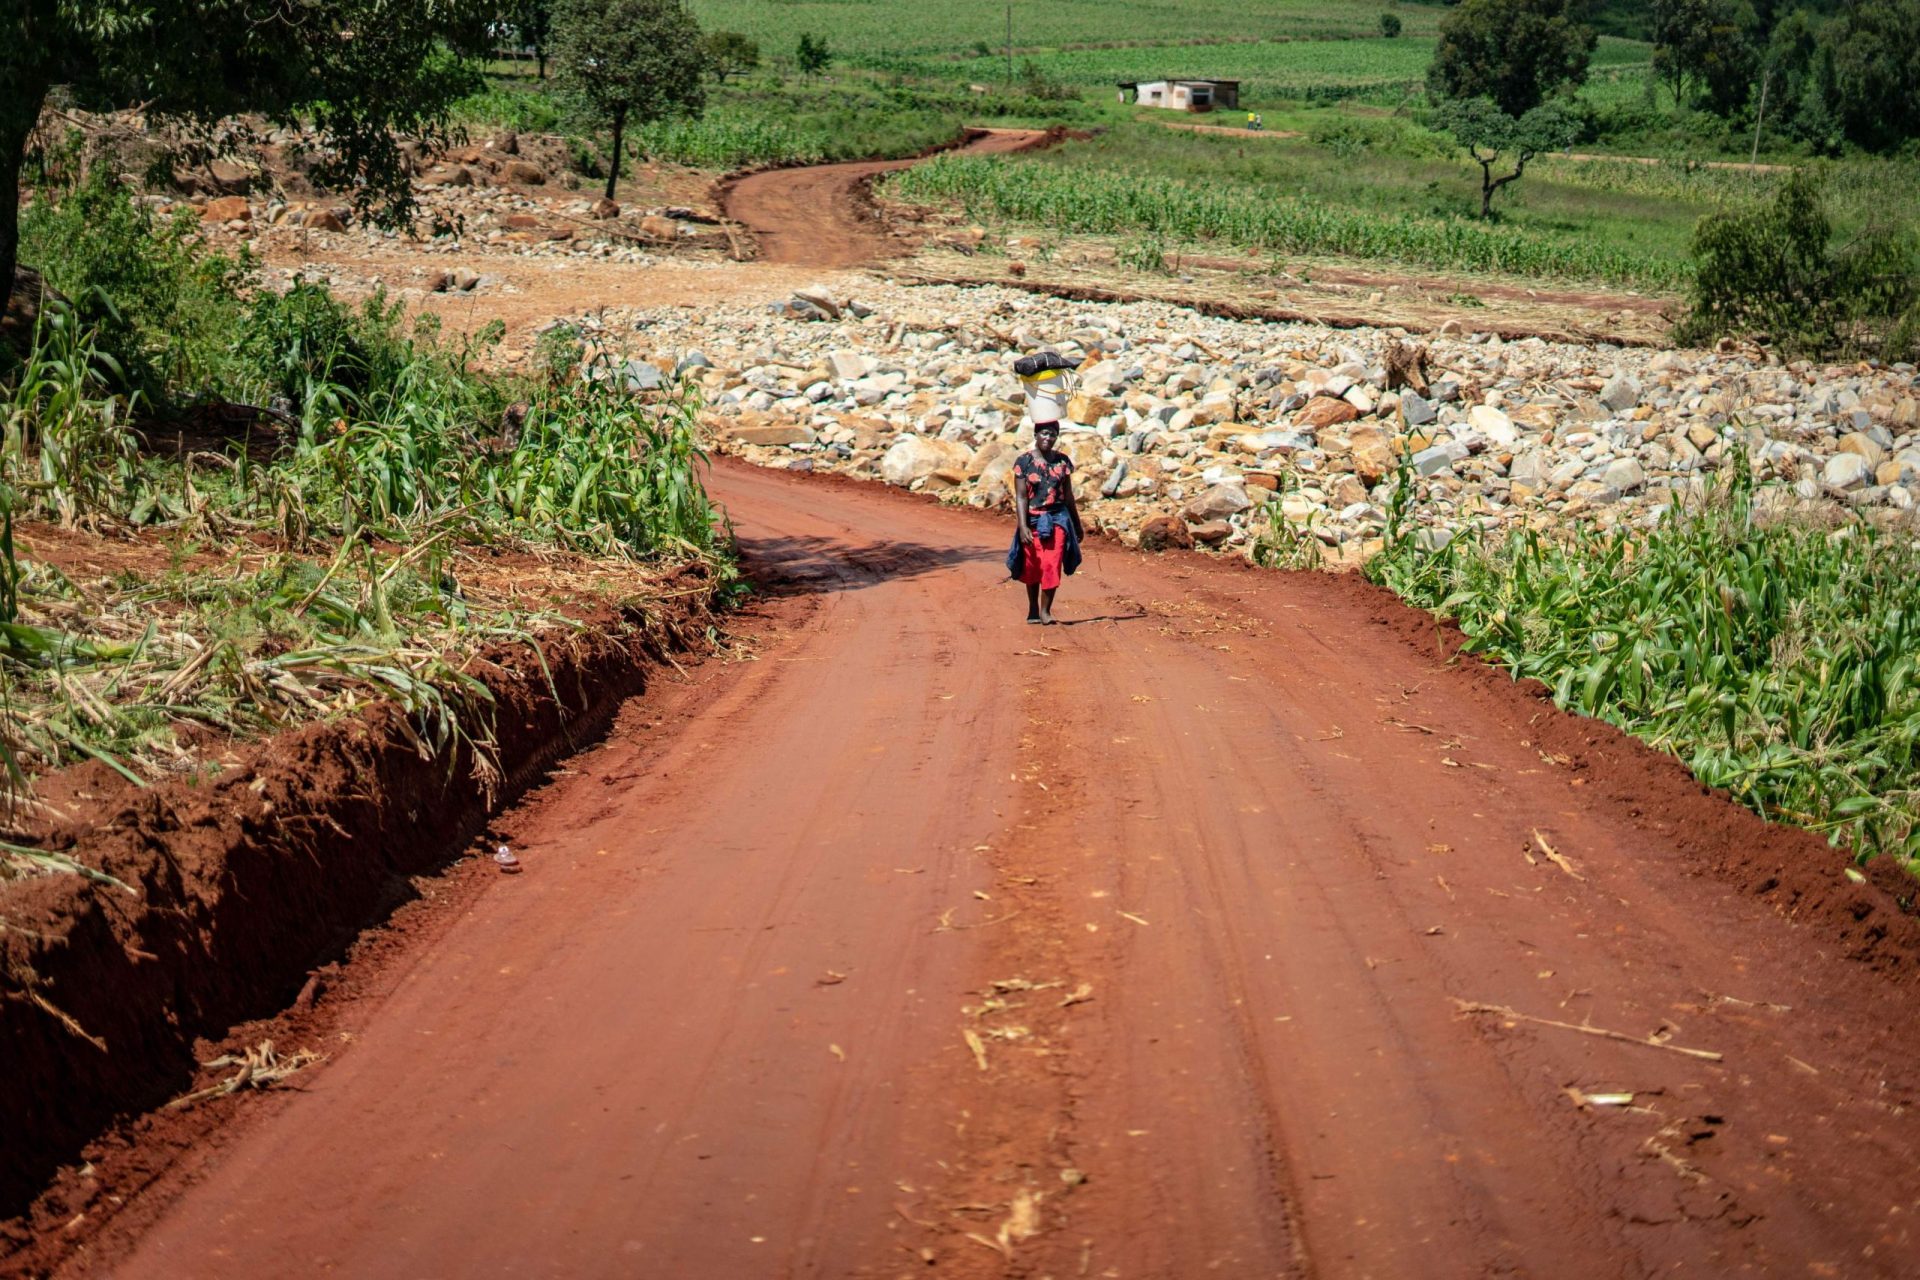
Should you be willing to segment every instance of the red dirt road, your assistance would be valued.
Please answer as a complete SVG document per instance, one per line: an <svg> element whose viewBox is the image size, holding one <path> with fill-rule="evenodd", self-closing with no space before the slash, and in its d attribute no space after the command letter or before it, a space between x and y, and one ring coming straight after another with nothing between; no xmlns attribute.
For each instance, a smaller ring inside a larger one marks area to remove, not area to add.
<svg viewBox="0 0 1920 1280"><path fill-rule="evenodd" d="M728 187L724 201L727 216L750 230L759 246L759 260L770 264L824 268L855 267L904 252L871 213L866 187L876 175L916 164L913 159L871 161L769 170L749 175ZM1017 151L1040 144L1050 135L1032 130L979 130L963 150L986 153Z"/></svg>
<svg viewBox="0 0 1920 1280"><path fill-rule="evenodd" d="M1062 627L1028 627L999 567L1005 523L883 491L726 465L714 477L770 598L755 662L702 668L682 728L658 741L631 731L584 755L505 821L529 870L489 885L383 998L346 1012L353 1042L258 1108L190 1178L174 1177L131 1215L158 1219L130 1248L75 1261L68 1273L133 1276L1168 1277L1916 1275L1916 1036L1905 1010L1916 958L1884 926L1853 935L1834 856L1699 792L1679 770L1471 665L1448 662L1432 627L1353 580L1257 573L1192 557L1145 558L1101 544L1061 596Z"/></svg>

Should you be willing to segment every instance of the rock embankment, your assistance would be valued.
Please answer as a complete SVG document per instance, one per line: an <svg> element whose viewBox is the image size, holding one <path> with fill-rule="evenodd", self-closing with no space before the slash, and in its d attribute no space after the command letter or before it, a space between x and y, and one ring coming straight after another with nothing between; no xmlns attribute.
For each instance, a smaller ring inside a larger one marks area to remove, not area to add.
<svg viewBox="0 0 1920 1280"><path fill-rule="evenodd" d="M1653 351L1458 334L1430 335L1211 319L1163 303L1078 304L991 288L905 287L875 282L855 300L812 289L766 306L718 306L702 312L607 309L590 320L616 342L633 333L660 367L676 367L704 389L708 422L722 446L765 465L859 475L981 506L1007 504L1011 460L1030 440L1012 356L1050 346L1080 363L1062 446L1076 461L1090 519L1133 540L1249 545L1273 521L1287 522L1350 559L1380 536L1395 474L1404 464L1418 479L1420 519L1442 537L1470 522L1489 527L1587 516L1605 523L1651 519L1736 456L1810 503L1838 503L1886 521L1904 518L1920 489L1920 386L1912 366L1786 364L1763 351Z"/></svg>
<svg viewBox="0 0 1920 1280"><path fill-rule="evenodd" d="M419 255L473 259L503 255L549 258L590 258L626 263L650 263L662 252L693 248L726 252L733 242L712 213L684 205L626 206L583 189L564 141L551 135L500 134L486 141L435 154L409 142L401 159L412 175L416 209L409 225L389 228L357 217L350 200L314 187L303 170L302 134L276 129L242 161L224 159L177 175L173 187L141 197L159 210L192 209L208 236L271 257L319 248L327 256L402 246ZM459 267L429 274L427 291L471 291L482 276Z"/></svg>

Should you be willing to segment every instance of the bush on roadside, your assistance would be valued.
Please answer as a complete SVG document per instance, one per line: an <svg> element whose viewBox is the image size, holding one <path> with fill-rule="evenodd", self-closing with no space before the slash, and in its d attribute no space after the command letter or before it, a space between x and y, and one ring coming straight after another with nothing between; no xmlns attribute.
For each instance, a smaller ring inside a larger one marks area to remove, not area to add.
<svg viewBox="0 0 1920 1280"><path fill-rule="evenodd" d="M244 310L241 294L255 283L255 263L244 251L236 257L208 250L198 239L199 219L189 207L164 215L135 200L102 166L70 190L41 190L21 213L21 261L41 270L48 284L73 300L80 322L96 332L99 345L116 356L128 387L157 400L168 386L194 393L221 384L235 371L230 354Z"/></svg>
<svg viewBox="0 0 1920 1280"><path fill-rule="evenodd" d="M427 355L429 350L410 341L403 332L404 304L387 302L383 291L374 293L357 311L333 296L323 284L297 277L283 294L263 289L255 298L240 329L235 350L241 375L249 387L303 407L320 387L361 400L396 383L406 367Z"/></svg>
<svg viewBox="0 0 1920 1280"><path fill-rule="evenodd" d="M1911 230L1873 224L1844 244L1837 245L1818 182L1803 169L1792 175L1769 202L1702 218L1691 243L1696 266L1689 311L1674 332L1677 341L1696 345L1727 334L1763 336L1788 354L1817 355L1872 350L1892 361L1913 355L1920 322L1920 256Z"/></svg>

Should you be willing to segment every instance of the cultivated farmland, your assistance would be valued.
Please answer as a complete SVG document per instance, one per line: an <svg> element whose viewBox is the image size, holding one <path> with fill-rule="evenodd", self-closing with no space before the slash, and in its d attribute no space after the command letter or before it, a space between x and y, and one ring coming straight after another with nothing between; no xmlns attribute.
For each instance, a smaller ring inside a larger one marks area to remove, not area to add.
<svg viewBox="0 0 1920 1280"><path fill-rule="evenodd" d="M1381 3L1376 0L1260 0L1191 0L1177 4L1144 0L1015 0L1012 7L1015 52L1118 44L1174 44L1377 36L1383 8L1400 15L1407 35L1430 35L1445 11L1442 5ZM803 0L778 4L765 0L693 0L692 8L705 28L740 31L760 41L766 52L789 56L803 31L825 39L848 63L889 70L939 56L970 54L978 44L996 51L1004 47L1007 5L1000 0L965 0L927 5L850 0Z"/></svg>

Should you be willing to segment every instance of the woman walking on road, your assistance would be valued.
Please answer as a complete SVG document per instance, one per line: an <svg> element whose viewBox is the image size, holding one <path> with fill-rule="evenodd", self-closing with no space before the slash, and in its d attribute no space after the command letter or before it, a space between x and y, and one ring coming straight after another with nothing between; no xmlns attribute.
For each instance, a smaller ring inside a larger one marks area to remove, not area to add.
<svg viewBox="0 0 1920 1280"><path fill-rule="evenodd" d="M1019 455L1013 466L1013 484L1016 513L1015 543L1008 557L1009 572L1026 584L1029 624L1052 625L1052 606L1063 575L1074 573L1079 564L1082 527L1072 486L1073 461L1056 448L1060 429L1058 420L1035 423L1035 449Z"/></svg>

